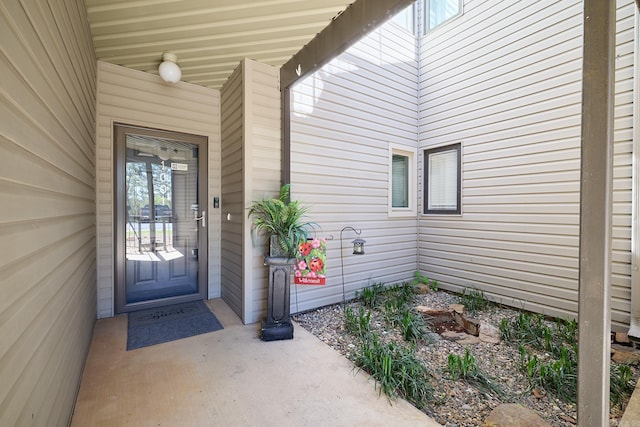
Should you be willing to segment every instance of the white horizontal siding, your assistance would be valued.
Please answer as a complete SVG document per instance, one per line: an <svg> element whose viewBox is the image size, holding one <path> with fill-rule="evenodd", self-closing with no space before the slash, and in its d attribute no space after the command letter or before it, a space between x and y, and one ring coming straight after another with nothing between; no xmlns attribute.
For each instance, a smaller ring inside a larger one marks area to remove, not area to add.
<svg viewBox="0 0 640 427"><path fill-rule="evenodd" d="M244 217L243 206L243 187L244 183L243 174L243 121L244 114L242 66L238 66L227 80L221 90L221 160L222 165L221 184L221 209L222 213L221 234L221 297L241 319L243 315L243 258L242 251Z"/></svg>
<svg viewBox="0 0 640 427"><path fill-rule="evenodd" d="M3 2L0 6L0 74L3 78L0 93L0 244L0 389L0 426L30 425L65 426L69 423L96 316L95 166L95 131L96 66L85 10L79 2L60 1L49 4L34 2Z"/></svg>
<svg viewBox="0 0 640 427"><path fill-rule="evenodd" d="M577 309L579 223L582 24L582 3L578 1L504 2L466 2L464 15L421 39L419 147L423 149L462 141L463 165L462 216L420 216L419 268L422 272L455 290L474 286L482 289L493 298L509 304L555 315L576 315ZM632 92L633 86L633 1L620 1L618 16L613 214L612 317L615 326L619 328L629 323Z"/></svg>
<svg viewBox="0 0 640 427"><path fill-rule="evenodd" d="M208 237L209 241L208 292L209 297L220 296L220 209L212 209L212 199L220 194L220 95L218 91L186 83L166 84L156 75L133 70L99 61L98 65L97 126L97 221L98 317L113 316L114 310L113 219L113 124L119 123L208 136L208 155L209 173L207 211Z"/></svg>
<svg viewBox="0 0 640 427"><path fill-rule="evenodd" d="M292 313L341 301L343 297L343 269L346 299L353 297L355 291L374 282L393 283L410 279L416 269L416 218L388 218L389 144L415 149L417 134L417 50L415 37L389 22L376 30L318 71L297 84L292 90L291 143L291 171L292 197L309 207L308 220L317 222L321 227L316 236L327 238L327 286L293 286L292 291ZM364 256L353 256L351 242L356 236L366 240ZM344 242L340 242L340 232L345 226L363 230L360 237L348 228L342 232Z"/></svg>

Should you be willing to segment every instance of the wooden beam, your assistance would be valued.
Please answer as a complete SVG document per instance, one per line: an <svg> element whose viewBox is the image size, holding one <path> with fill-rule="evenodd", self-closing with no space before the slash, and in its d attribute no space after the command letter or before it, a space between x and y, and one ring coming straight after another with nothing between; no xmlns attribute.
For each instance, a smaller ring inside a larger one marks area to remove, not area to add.
<svg viewBox="0 0 640 427"><path fill-rule="evenodd" d="M299 79L316 70L343 52L349 47L393 15L412 4L416 0L357 0L339 15L286 63L280 68L281 89L288 88Z"/></svg>
<svg viewBox="0 0 640 427"><path fill-rule="evenodd" d="M613 133L613 126L616 5L615 0L584 0L583 31L583 67L582 100L580 226L579 293L578 420L579 426L603 426L609 424L610 312L611 204Z"/></svg>
<svg viewBox="0 0 640 427"><path fill-rule="evenodd" d="M290 88L298 80L315 71L343 52L371 31L395 14L412 4L415 0L357 0L340 14L287 62L280 69L281 106L282 110L282 154L281 177L283 184L290 183Z"/></svg>

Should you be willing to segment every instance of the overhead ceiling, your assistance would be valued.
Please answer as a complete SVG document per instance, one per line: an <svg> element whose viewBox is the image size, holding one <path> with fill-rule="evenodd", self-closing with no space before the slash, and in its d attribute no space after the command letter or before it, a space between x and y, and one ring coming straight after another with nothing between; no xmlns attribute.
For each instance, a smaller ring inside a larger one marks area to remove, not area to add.
<svg viewBox="0 0 640 427"><path fill-rule="evenodd" d="M164 52L176 53L182 72L182 80L211 88L220 88L242 59L247 58L278 67L286 62L349 5L354 0L85 0L96 56L100 60L130 68L156 74Z"/></svg>

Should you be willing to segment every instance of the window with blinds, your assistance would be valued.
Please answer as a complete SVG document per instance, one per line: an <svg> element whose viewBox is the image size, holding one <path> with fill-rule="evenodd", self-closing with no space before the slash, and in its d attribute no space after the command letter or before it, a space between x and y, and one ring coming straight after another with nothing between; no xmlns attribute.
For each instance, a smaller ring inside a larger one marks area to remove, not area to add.
<svg viewBox="0 0 640 427"><path fill-rule="evenodd" d="M460 214L461 210L461 171L460 144L455 144L450 146L434 148L424 152L425 178L425 203L424 212L428 214Z"/></svg>
<svg viewBox="0 0 640 427"><path fill-rule="evenodd" d="M388 213L389 217L408 217L417 215L417 150L403 145L390 143L389 145L388 170Z"/></svg>
<svg viewBox="0 0 640 427"><path fill-rule="evenodd" d="M393 154L392 159L392 207L395 208L409 208L409 157L407 156L397 154Z"/></svg>

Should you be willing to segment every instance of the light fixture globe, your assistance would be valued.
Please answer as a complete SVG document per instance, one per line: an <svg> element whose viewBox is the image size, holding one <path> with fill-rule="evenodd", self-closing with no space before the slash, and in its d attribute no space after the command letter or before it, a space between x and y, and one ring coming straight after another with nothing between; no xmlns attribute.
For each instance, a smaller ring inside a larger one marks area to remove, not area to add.
<svg viewBox="0 0 640 427"><path fill-rule="evenodd" d="M177 83L181 78L181 71L177 63L177 55L170 53L163 53L163 61L160 65L158 70L161 78L165 81L169 83Z"/></svg>

